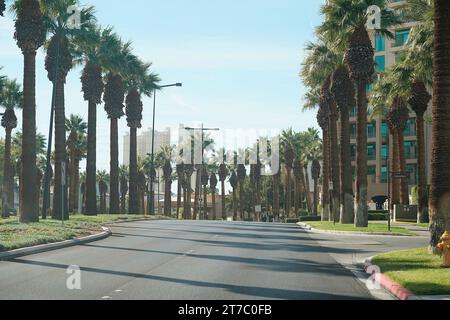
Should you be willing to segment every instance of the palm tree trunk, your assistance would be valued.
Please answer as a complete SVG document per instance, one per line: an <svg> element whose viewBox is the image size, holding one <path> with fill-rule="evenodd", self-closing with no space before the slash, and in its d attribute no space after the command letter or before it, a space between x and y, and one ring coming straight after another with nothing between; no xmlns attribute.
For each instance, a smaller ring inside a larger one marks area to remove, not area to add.
<svg viewBox="0 0 450 320"><path fill-rule="evenodd" d="M392 135L393 157L391 167L391 174L400 172L399 148L398 139L398 134L397 130L393 130ZM391 182L391 209L394 209L395 205L401 204L400 203L400 185L399 180L395 178L392 175Z"/></svg>
<svg viewBox="0 0 450 320"><path fill-rule="evenodd" d="M222 219L225 221L227 218L225 202L226 198L225 184L225 180L224 180L222 181L221 182L221 197L222 201L221 205L222 213Z"/></svg>
<svg viewBox="0 0 450 320"><path fill-rule="evenodd" d="M138 183L137 156L137 128L130 128L130 168L129 191L129 214L139 214L139 206Z"/></svg>
<svg viewBox="0 0 450 320"><path fill-rule="evenodd" d="M165 187L164 206L164 215L168 217L172 216L171 215L171 206L172 202L171 195L171 180L170 178L165 180Z"/></svg>
<svg viewBox="0 0 450 320"><path fill-rule="evenodd" d="M194 213L193 220L197 220L199 208L199 200L201 189L200 185L201 177L201 169L197 169L196 172L195 186L194 205Z"/></svg>
<svg viewBox="0 0 450 320"><path fill-rule="evenodd" d="M208 200L207 195L208 197L207 187L205 184L203 187L203 206L204 204L203 213L203 219L205 220L209 220L208 207Z"/></svg>
<svg viewBox="0 0 450 320"><path fill-rule="evenodd" d="M280 217L280 172L277 173L277 174L273 176L273 212L274 218L279 219Z"/></svg>
<svg viewBox="0 0 450 320"><path fill-rule="evenodd" d="M177 186L177 211L176 219L179 219L179 215L181 206L182 190L183 189L182 186L181 182L180 177L178 177Z"/></svg>
<svg viewBox="0 0 450 320"><path fill-rule="evenodd" d="M398 143L399 157L400 171L402 175L406 175L406 162L405 147L404 136L402 132L398 132ZM409 188L408 179L404 178L400 181L401 188L400 186L400 194L401 204L405 205L409 205L410 204L409 197Z"/></svg>
<svg viewBox="0 0 450 320"><path fill-rule="evenodd" d="M192 192L191 191L190 182L189 183L187 189L187 194L186 209L186 213L188 221L193 219L191 207ZM191 177L189 175L189 181L191 181Z"/></svg>
<svg viewBox="0 0 450 320"><path fill-rule="evenodd" d="M118 118L111 118L110 139L110 209L110 214L117 214L119 211L119 163L118 156L119 158L118 141Z"/></svg>
<svg viewBox="0 0 450 320"><path fill-rule="evenodd" d="M61 220L64 216L64 220L68 219L66 204L66 188L63 188L62 183L62 163L66 161L66 141L65 118L65 104L64 89L65 79L58 79L56 83L55 113L55 167L54 192L52 216L54 219Z"/></svg>
<svg viewBox="0 0 450 320"><path fill-rule="evenodd" d="M4 157L3 180L3 191L2 200L4 201L2 211L2 218L9 218L10 214L9 214L13 204L9 202L11 190L10 187L10 175L12 174L11 161L11 134L12 128L6 128L5 139Z"/></svg>
<svg viewBox="0 0 450 320"><path fill-rule="evenodd" d="M294 207L295 215L297 215L299 214L300 206L300 202L301 186L300 178L299 177L295 177L294 194Z"/></svg>
<svg viewBox="0 0 450 320"><path fill-rule="evenodd" d="M291 182L292 172L291 168L286 167L286 185L285 204L285 214L288 219L291 215L292 211L292 195L291 190L292 192L292 187Z"/></svg>
<svg viewBox="0 0 450 320"><path fill-rule="evenodd" d="M244 189L243 182L239 182L239 216L239 220L243 220L245 216L244 201Z"/></svg>
<svg viewBox="0 0 450 320"><path fill-rule="evenodd" d="M23 132L22 153L22 163L28 163L21 169L21 203L20 222L23 223L39 222L38 198L37 200L36 183L37 172L36 161L36 104L35 99L36 55L36 51L33 52L24 52L24 73L23 90L24 94L23 99L23 121L22 128Z"/></svg>
<svg viewBox="0 0 450 320"><path fill-rule="evenodd" d="M353 174L352 170L350 134L349 112L348 108L340 108L340 117L341 123L340 140L341 146L340 150L341 154L340 161L340 172L341 194L340 223L343 224L353 224L355 219L354 204L353 181Z"/></svg>
<svg viewBox="0 0 450 320"><path fill-rule="evenodd" d="M418 216L418 223L429 223L428 212L428 198L427 185L428 185L426 173L426 166L425 143L425 138L424 115L422 114L417 114L417 130L418 152Z"/></svg>
<svg viewBox="0 0 450 320"><path fill-rule="evenodd" d="M79 160L77 159L75 159L74 169L73 173L74 181L74 197L75 203L74 208L74 212L77 213L79 208L79 203L78 198L79 200L80 181L80 177Z"/></svg>
<svg viewBox="0 0 450 320"><path fill-rule="evenodd" d="M314 216L318 216L319 197L318 182L317 180L316 180L314 180L314 192L313 201L314 209L313 214ZM326 221L325 219L322 220Z"/></svg>
<svg viewBox="0 0 450 320"><path fill-rule="evenodd" d="M261 206L261 182L260 178L258 179L256 179L256 187L255 194L256 206ZM255 212L255 221L258 222L260 221L260 216L261 212Z"/></svg>
<svg viewBox="0 0 450 320"><path fill-rule="evenodd" d="M97 106L95 102L89 100L88 105L88 136L87 155L86 178L86 210L85 214L89 216L93 216L97 215L97 198L96 175L96 142L97 110Z"/></svg>
<svg viewBox="0 0 450 320"><path fill-rule="evenodd" d="M233 192L232 196L233 200L233 220L236 221L238 220L238 213L237 196L237 192L236 188L233 188Z"/></svg>
<svg viewBox="0 0 450 320"><path fill-rule="evenodd" d="M450 2L447 0L434 0L435 25L434 64L433 106L433 123L432 172L432 176L430 194L430 213L432 228L430 246L435 248L444 231L450 231L450 146L448 142L448 137L450 133L450 50L450 20L447 15L450 11Z"/></svg>
<svg viewBox="0 0 450 320"><path fill-rule="evenodd" d="M329 150L330 146L330 142L329 127L325 127L323 130L323 164L322 168L323 172L322 183L322 221L329 221L330 217L330 194L329 190L330 172L330 154ZM317 208L317 204L314 204L314 216L318 216Z"/></svg>
<svg viewBox="0 0 450 320"><path fill-rule="evenodd" d="M314 211L311 197L310 188L310 182L308 169L308 165L306 163L305 168L305 174L304 178L305 188L305 194L307 206L309 211L312 212Z"/></svg>
<svg viewBox="0 0 450 320"><path fill-rule="evenodd" d="M337 109L336 111L336 115L330 114L330 160L331 176L333 184L332 197L332 207L331 212L330 221L339 221L340 215L340 205L341 207L340 198L340 185L341 187L340 178L340 166L338 138L337 125ZM336 106L332 106L332 108L336 108Z"/></svg>
<svg viewBox="0 0 450 320"><path fill-rule="evenodd" d="M355 219L355 227L368 227L368 181L367 176L368 172L367 167L367 102L366 81L360 81L357 85L357 109L358 113L357 122L357 165L356 172L357 170L356 185L356 202L355 206L356 210Z"/></svg>
<svg viewBox="0 0 450 320"><path fill-rule="evenodd" d="M69 211L70 213L74 213L75 207L75 202L77 202L75 199L75 193L74 195L75 190L75 186L74 182L75 182L74 176L75 172L74 174L75 161L73 156L70 156L70 160L69 162L70 166L69 175ZM69 152L72 153L72 152L73 151Z"/></svg>
<svg viewBox="0 0 450 320"><path fill-rule="evenodd" d="M215 221L217 220L216 205L216 191L214 190L211 191L212 195L212 211L211 209L212 215L212 220Z"/></svg>
<svg viewBox="0 0 450 320"><path fill-rule="evenodd" d="M126 196L124 195L122 196L121 197L121 212L122 214L126 214Z"/></svg>

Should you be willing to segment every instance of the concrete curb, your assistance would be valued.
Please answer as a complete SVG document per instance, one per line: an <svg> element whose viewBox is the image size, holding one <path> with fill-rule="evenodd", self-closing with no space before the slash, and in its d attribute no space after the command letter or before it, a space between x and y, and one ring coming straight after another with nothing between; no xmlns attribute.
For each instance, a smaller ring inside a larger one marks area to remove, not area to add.
<svg viewBox="0 0 450 320"><path fill-rule="evenodd" d="M92 235L81 238L63 241L61 242L46 244L25 248L18 249L4 252L0 254L0 261L8 260L29 255L41 253L55 250L92 242L102 240L111 236L112 234L111 229L102 226L103 231L97 234Z"/></svg>
<svg viewBox="0 0 450 320"><path fill-rule="evenodd" d="M392 295L398 299L404 301L410 300L417 299L416 295L391 279L387 275L380 273L375 275L375 278L378 283L379 284ZM373 257L366 260L364 264L366 272L371 267L375 267L372 262Z"/></svg>
<svg viewBox="0 0 450 320"><path fill-rule="evenodd" d="M328 234L343 235L364 236L382 236L403 237L422 237L418 235L410 235L395 233L376 233L360 232L342 231L322 230L316 229L309 225L304 223L300 222L296 224L308 232L320 234Z"/></svg>

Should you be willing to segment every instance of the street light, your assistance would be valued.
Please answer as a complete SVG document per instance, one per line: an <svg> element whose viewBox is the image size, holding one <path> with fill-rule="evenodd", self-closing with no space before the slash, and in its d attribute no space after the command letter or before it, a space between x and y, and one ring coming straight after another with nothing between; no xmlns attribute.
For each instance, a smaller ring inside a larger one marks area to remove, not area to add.
<svg viewBox="0 0 450 320"><path fill-rule="evenodd" d="M182 83L176 83L172 84L159 86L153 90L154 103L153 104L153 111L152 132L152 139L151 160L151 170L153 170L154 166L154 156L155 134L155 126L156 104L156 90L159 89L170 87L182 87ZM150 180L150 188L151 202L150 207L151 209L150 214L154 215L154 196L153 187L154 179L153 175L151 175Z"/></svg>

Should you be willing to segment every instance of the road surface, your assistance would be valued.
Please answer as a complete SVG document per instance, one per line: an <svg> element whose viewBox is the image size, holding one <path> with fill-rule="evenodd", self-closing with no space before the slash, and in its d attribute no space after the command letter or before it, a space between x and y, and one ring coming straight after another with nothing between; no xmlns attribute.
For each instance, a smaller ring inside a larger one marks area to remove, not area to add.
<svg viewBox="0 0 450 320"><path fill-rule="evenodd" d="M342 266L351 262L355 257L370 256L372 252L385 251L395 247L399 240L393 239L379 246L376 239L340 237L338 242L336 236L312 235L304 232L294 225L247 223L156 221L122 223L112 226L113 237L93 243L15 259L11 261L0 262L0 299L86 299L93 300L104 299L187 300L296 299L369 299L373 298L362 282L355 277L352 272ZM81 270L81 290L68 290L66 284L68 278L67 269L71 265L79 266ZM405 246L411 246L411 239L401 239Z"/></svg>

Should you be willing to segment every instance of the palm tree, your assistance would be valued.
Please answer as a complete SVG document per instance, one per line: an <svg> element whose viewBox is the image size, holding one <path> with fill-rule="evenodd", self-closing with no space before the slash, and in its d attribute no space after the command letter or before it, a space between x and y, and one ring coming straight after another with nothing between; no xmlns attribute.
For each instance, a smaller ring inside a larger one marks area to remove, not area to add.
<svg viewBox="0 0 450 320"><path fill-rule="evenodd" d="M449 185L450 177L450 164L448 160L450 156L450 150L448 141L448 137L450 130L448 116L450 113L450 103L448 85L450 82L450 57L448 53L450 50L450 22L448 18L448 12L450 12L450 2L445 0L434 0L434 17L435 25L434 38L435 38L433 59L434 63L433 90L433 142L432 153L433 155L431 163L432 171L430 195L430 215L432 227L431 228L431 247L435 248L438 243L441 236L445 231L450 231L450 214L449 205L450 189Z"/></svg>
<svg viewBox="0 0 450 320"><path fill-rule="evenodd" d="M109 176L107 172L103 170L98 172L97 175L98 184L100 197L100 212L103 214L107 214L107 207L106 200L108 189Z"/></svg>
<svg viewBox="0 0 450 320"><path fill-rule="evenodd" d="M102 30L96 27L90 27L88 32L83 33L82 37L76 42L77 50L80 54L79 63L83 63L84 67L81 76L82 90L84 94L84 100L88 102L88 147L86 167L86 215L97 215L96 160L97 105L101 104L102 95L104 90L103 71L111 69L114 65L121 46L120 38L109 28Z"/></svg>
<svg viewBox="0 0 450 320"><path fill-rule="evenodd" d="M172 156L174 151L174 147L170 146L165 146L167 147L163 147L156 157L158 163L160 163L163 170L164 188L164 215L170 217L172 210L172 194L171 190L173 178L172 175L173 171L172 166Z"/></svg>
<svg viewBox="0 0 450 320"><path fill-rule="evenodd" d="M204 220L209 220L208 207L208 190L207 190L209 182L209 173L207 168L204 164L203 167L201 171L201 184L203 187L203 206L202 211L203 209L203 214L200 218Z"/></svg>
<svg viewBox="0 0 450 320"><path fill-rule="evenodd" d="M120 195L121 211L122 215L127 213L126 208L126 199L128 191L128 167L124 166L119 167L120 183Z"/></svg>
<svg viewBox="0 0 450 320"><path fill-rule="evenodd" d="M183 191L184 167L184 163L180 163L176 165L177 181L177 219L178 219L180 211L181 206L181 202Z"/></svg>
<svg viewBox="0 0 450 320"><path fill-rule="evenodd" d="M318 185L320 177L321 171L321 167L320 162L316 159L315 159L312 164L312 173L314 184L314 208L313 215L316 216L318 215ZM323 220L326 221L326 217L325 219L323 215Z"/></svg>
<svg viewBox="0 0 450 320"><path fill-rule="evenodd" d="M237 175L235 171L233 170L229 179L229 182L232 188L232 193L233 213L233 220L236 221L238 220L237 192L237 190L239 183Z"/></svg>
<svg viewBox="0 0 450 320"><path fill-rule="evenodd" d="M350 0L330 0L324 5L321 10L325 17L325 21L318 31L326 40L334 45L340 51L345 53L345 62L348 67L350 77L355 86L357 99L357 161L356 195L355 204L356 209L355 222L356 227L368 227L367 171L367 85L372 82L375 70L374 63L374 50L366 28L367 18L367 9L369 5L377 5L381 10L382 28L376 31L383 35L392 36L387 28L400 22L400 18L395 11L387 10L387 0L354 1Z"/></svg>
<svg viewBox="0 0 450 320"><path fill-rule="evenodd" d="M5 9L6 9L5 0L1 0L0 3L0 16L3 16Z"/></svg>
<svg viewBox="0 0 450 320"><path fill-rule="evenodd" d="M184 170L185 176L183 180L184 183L185 195L183 198L184 200L184 208L183 213L184 219L190 220L193 218L192 215L191 205L192 195L192 188L191 186L192 176L194 172L194 166L191 164L185 164L184 166Z"/></svg>
<svg viewBox="0 0 450 320"><path fill-rule="evenodd" d="M66 8L77 4L77 0L40 0L46 30L51 36L46 46L46 50L45 67L47 71L48 78L53 84L53 90L54 98L53 102L55 127L55 181L53 201L53 218L60 220L63 216L61 211L64 203L64 210L67 211L66 202L67 197L66 190L62 190L62 182L61 178L62 168L62 163L66 161L67 156L66 151L65 110L65 96L64 89L67 75L73 66L73 52L71 52L71 42L73 38L85 31L86 26L91 24L96 20L93 16L93 7L83 8L81 11L81 23L80 28L72 28L68 26L67 21L71 14ZM64 217L68 218L70 216L64 213Z"/></svg>
<svg viewBox="0 0 450 320"><path fill-rule="evenodd" d="M212 196L212 219L213 221L217 220L216 205L216 194L218 182L217 176L215 172L212 172L210 178L209 182Z"/></svg>
<svg viewBox="0 0 450 320"><path fill-rule="evenodd" d="M417 128L418 154L418 175L419 179L418 184L418 223L425 223L429 222L428 215L428 198L426 170L425 149L425 126L424 115L428 107L431 97L426 88L425 84L421 81L412 82L410 96L408 103L416 114Z"/></svg>
<svg viewBox="0 0 450 320"><path fill-rule="evenodd" d="M141 167L138 171L137 181L138 197L138 213L142 215L146 213L145 202L145 197L147 186L147 180L144 172L142 168ZM158 204L158 209L159 207L159 202Z"/></svg>
<svg viewBox="0 0 450 320"><path fill-rule="evenodd" d="M327 110L328 104L322 104L317 115L318 124L322 128L323 134L323 166L322 189L322 220L327 222L330 218L330 211L329 188L329 167L330 160L329 145L329 111ZM316 203L314 206L314 215L317 215ZM314 158L313 163L314 164L314 160L318 160ZM317 168L317 162L316 164L316 170Z"/></svg>
<svg viewBox="0 0 450 320"><path fill-rule="evenodd" d="M14 177L12 173L11 152L11 131L17 127L17 118L13 109L22 108L23 94L19 85L16 80L6 80L0 94L0 106L4 107L5 111L1 120L1 124L5 129L5 142L4 157L3 180L3 187L4 201L2 211L2 218L9 218L9 211L12 207L14 203L14 194L13 185Z"/></svg>
<svg viewBox="0 0 450 320"><path fill-rule="evenodd" d="M349 75L348 70L345 66L341 66L335 70L332 79L331 90L340 114L340 175L341 191L340 200L341 204L340 215L340 224L349 224L354 223L354 199L351 158L350 129L349 118L351 109L355 104L355 89Z"/></svg>
<svg viewBox="0 0 450 320"><path fill-rule="evenodd" d="M245 215L244 198L244 185L247 175L246 168L244 164L238 164L237 169L237 178L239 186L239 219L244 219Z"/></svg>
<svg viewBox="0 0 450 320"><path fill-rule="evenodd" d="M291 182L292 176L293 164L295 156L294 149L293 145L295 144L295 134L292 128L282 133L282 147L286 173L286 186L285 184L286 189L285 196L286 194L285 207L286 205L285 211L285 215L289 218L291 213L292 207L291 196L292 198L292 187Z"/></svg>
<svg viewBox="0 0 450 320"><path fill-rule="evenodd" d="M227 178L229 174L229 171L225 163L221 163L219 167L219 179L221 183L221 205L222 205L221 209L222 219L225 220L227 219L227 215L225 207L226 192L225 187L225 183Z"/></svg>
<svg viewBox="0 0 450 320"><path fill-rule="evenodd" d="M29 0L27 1L17 1L14 6L16 14L15 29L15 39L24 56L24 70L23 93L24 97L23 106L23 119L22 125L23 131L22 158L27 164L22 171L22 180L20 196L22 211L20 215L20 222L25 223L38 222L39 218L36 179L37 181L36 152L36 114L35 87L36 67L35 62L37 49L42 46L45 40L45 28L42 13L39 2L35 0Z"/></svg>
<svg viewBox="0 0 450 320"><path fill-rule="evenodd" d="M137 129L142 127L141 122L142 120L143 104L141 100L141 95L143 94L150 97L157 87L156 83L160 80L157 76L149 72L150 64L144 64L136 57L130 54L127 59L127 69L125 77L125 81L128 88L128 92L126 98L126 111L128 127L130 127L130 169L129 192L129 212L135 215L138 211L138 189L137 185L138 181L137 160Z"/></svg>
<svg viewBox="0 0 450 320"><path fill-rule="evenodd" d="M79 172L79 162L86 156L87 148L87 141L86 137L87 123L79 116L72 114L66 121L66 131L70 133L67 142L68 151L70 162L69 197L69 212L77 212L78 208L79 188L79 183L80 179Z"/></svg>

